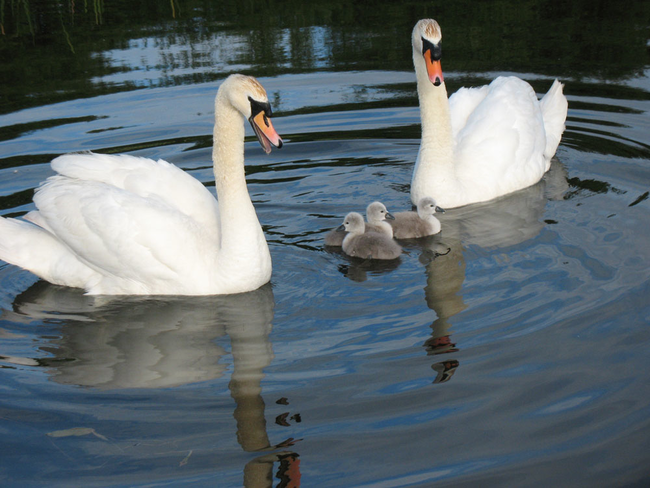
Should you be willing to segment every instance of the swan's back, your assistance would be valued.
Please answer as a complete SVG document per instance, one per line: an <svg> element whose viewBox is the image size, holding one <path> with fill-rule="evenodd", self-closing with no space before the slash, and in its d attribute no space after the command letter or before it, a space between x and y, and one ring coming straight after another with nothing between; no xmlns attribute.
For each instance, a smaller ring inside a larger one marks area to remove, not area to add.
<svg viewBox="0 0 650 488"><path fill-rule="evenodd" d="M394 237L398 239L407 239L424 237L438 233L440 230L440 225L436 218L435 221L424 220L415 212L398 212L394 214L395 218L390 224L393 228ZM439 225L435 225L436 221Z"/></svg>
<svg viewBox="0 0 650 488"><path fill-rule="evenodd" d="M89 294L203 294L219 285L207 271L216 268L215 258L220 245L217 201L202 184L178 168L166 162L122 155L118 156L85 153L60 156L51 165L58 174L47 179L36 191L34 200L37 210L28 213L23 220L5 219L0 220L0 258L29 270L48 281L62 285L84 288Z"/></svg>
<svg viewBox="0 0 650 488"><path fill-rule="evenodd" d="M394 213L394 219L389 223L393 228L394 237L398 239L405 239L418 238L436 234L441 231L441 224L434 214L440 212L444 213L444 209L438 207L435 200L430 197L423 197L418 203L417 208L417 212L411 211Z"/></svg>
<svg viewBox="0 0 650 488"><path fill-rule="evenodd" d="M331 230L325 235L324 242L326 246L335 247L342 247L343 241L347 234L347 231L343 230L339 230L339 227Z"/></svg>
<svg viewBox="0 0 650 488"><path fill-rule="evenodd" d="M455 149L456 171L462 188L476 195L486 194L486 198L477 198L477 202L529 186L538 181L550 166L550 161L545 157L546 139L543 115L536 95L529 84L517 77L499 77L488 86L484 96L467 117L463 126L458 122ZM475 94L472 101L481 98ZM460 118L453 114L451 119ZM454 106L465 107L458 103Z"/></svg>
<svg viewBox="0 0 650 488"><path fill-rule="evenodd" d="M391 225L386 221L371 223L365 223L365 233L376 233L384 235L389 238L393 238L393 230Z"/></svg>
<svg viewBox="0 0 650 488"><path fill-rule="evenodd" d="M52 161L51 166L61 176L76 182L82 181L103 183L110 187L121 189L138 196L168 204L198 222L212 239L219 240L219 212L216 199L203 184L178 167L163 160L154 160L125 154L115 155L89 153L64 154ZM48 181L36 192L43 192L47 187ZM43 203L48 196L41 196ZM57 184L61 188L62 182Z"/></svg>
<svg viewBox="0 0 650 488"><path fill-rule="evenodd" d="M204 270L216 267L214 260L220 244L208 234L200 223L161 199L141 196L102 182L75 180L58 176L49 179L33 199L39 209L37 216L31 216L29 220L40 223L82 262L102 276L97 283L87 283L84 287L92 294L199 294L211 286L210 277Z"/></svg>
<svg viewBox="0 0 650 488"><path fill-rule="evenodd" d="M477 107L485 98L489 90L487 85L477 87L462 87L449 97L449 101L452 130L452 134L455 140L461 130L466 126L468 119Z"/></svg>
<svg viewBox="0 0 650 488"><path fill-rule="evenodd" d="M379 234L374 232L369 232L356 235L348 234L343 242L343 251L350 256L365 259L372 259L389 260L398 258L401 254L401 247L394 241L383 234Z"/></svg>

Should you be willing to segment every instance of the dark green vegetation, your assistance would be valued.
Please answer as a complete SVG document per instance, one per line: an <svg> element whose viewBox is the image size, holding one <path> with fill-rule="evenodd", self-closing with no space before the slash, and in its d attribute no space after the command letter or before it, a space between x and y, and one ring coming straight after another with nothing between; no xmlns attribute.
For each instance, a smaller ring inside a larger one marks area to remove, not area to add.
<svg viewBox="0 0 650 488"><path fill-rule="evenodd" d="M412 65L409 36L414 23L422 17L434 17L442 24L444 70L469 72L504 71L540 73L567 78L595 77L605 80L637 75L649 61L647 42L650 29L650 4L646 2L623 2L594 1L556 2L548 0L503 0L496 2L455 1L435 5L429 1L395 2L391 0L311 2L270 0L266 1L146 0L135 1L113 0L0 0L0 77L1 114L24 108L146 86L129 80L117 83L97 82L97 78L134 68L114 64L105 52L127 48L136 39L148 39L148 47L190 46L181 57L161 57L159 67L167 73L155 82L156 87L211 81L229 74L213 67L204 50L192 47L211 42L217 34L245 39L231 64L244 65L242 70L261 76L318 70L410 70ZM191 74L174 74L174 69L188 67Z"/></svg>

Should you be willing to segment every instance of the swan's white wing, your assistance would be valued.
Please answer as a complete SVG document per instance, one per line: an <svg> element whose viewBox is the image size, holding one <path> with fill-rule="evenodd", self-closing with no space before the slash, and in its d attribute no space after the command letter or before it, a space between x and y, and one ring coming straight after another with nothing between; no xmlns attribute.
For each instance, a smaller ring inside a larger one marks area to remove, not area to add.
<svg viewBox="0 0 650 488"><path fill-rule="evenodd" d="M81 181L55 175L48 179L34 197L39 216L37 221L43 221L53 234L83 262L103 276L102 282L94 288L86 286L90 293L115 293L116 288L125 293L155 294L164 291L168 293L177 286L179 294L190 286L201 287L208 274L206 270L213 266L219 244L201 224L154 194L146 197L97 181Z"/></svg>
<svg viewBox="0 0 650 488"><path fill-rule="evenodd" d="M65 154L52 161L52 168L58 173L72 179L101 182L151 200L159 200L187 215L202 225L205 232L210 233L213 239L219 239L219 214L216 199L203 184L176 166L163 160L154 160L126 155L110 155L91 153Z"/></svg>
<svg viewBox="0 0 650 488"><path fill-rule="evenodd" d="M547 163L543 157L545 142L544 124L536 95L529 84L515 77L499 77L488 86L489 90L482 102L478 104L467 120L465 127L459 131L457 138L456 154L459 178L482 183L487 192L502 189L496 194L503 194L532 184L540 178L547 168Z"/></svg>
<svg viewBox="0 0 650 488"><path fill-rule="evenodd" d="M556 79L547 93L540 101L540 106L543 116L546 135L546 145L544 153L549 160L555 154L565 128L565 122L567 117L568 107L568 102L566 97L563 93L563 85Z"/></svg>
<svg viewBox="0 0 650 488"><path fill-rule="evenodd" d="M449 99L450 112L452 129L452 134L455 140L460 131L464 128L469 117L476 108L484 99L488 92L488 85L470 88L462 87L452 95Z"/></svg>
<svg viewBox="0 0 650 488"><path fill-rule="evenodd" d="M0 259L21 267L52 283L67 286L82 288L89 283L95 282L101 277L95 271L83 263L56 237L46 230L23 220L8 218L0 218Z"/></svg>

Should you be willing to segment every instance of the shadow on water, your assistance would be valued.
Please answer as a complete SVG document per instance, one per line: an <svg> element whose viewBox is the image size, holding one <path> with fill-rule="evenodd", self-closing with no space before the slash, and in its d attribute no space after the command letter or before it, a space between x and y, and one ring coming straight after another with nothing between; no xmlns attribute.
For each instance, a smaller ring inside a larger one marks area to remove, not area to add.
<svg viewBox="0 0 650 488"><path fill-rule="evenodd" d="M221 359L229 353L214 341L226 335L230 340L233 367L228 387L235 404L233 415L237 428L237 440L244 451L261 454L247 463L244 469L244 484L246 488L267 487L275 463L279 463L278 478L299 483L300 476L298 454L290 449L298 441L290 438L276 444L271 443L267 431L261 384L265 368L270 365L274 357L269 337L272 327L275 303L271 284L244 294L203 297L125 297L89 296L76 289L61 287L38 281L15 298L12 311L5 311L2 318L16 322L36 320L61 323L56 338L46 339L40 349L49 355L38 359L1 357L5 362L43 367L55 383L106 390L174 388L193 383L210 381L225 375L227 366Z"/></svg>

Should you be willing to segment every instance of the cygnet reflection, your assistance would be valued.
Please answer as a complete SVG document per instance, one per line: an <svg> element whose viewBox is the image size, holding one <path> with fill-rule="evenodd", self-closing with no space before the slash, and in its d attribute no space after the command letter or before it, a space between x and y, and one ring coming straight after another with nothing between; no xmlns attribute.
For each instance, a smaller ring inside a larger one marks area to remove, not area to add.
<svg viewBox="0 0 650 488"><path fill-rule="evenodd" d="M365 232L374 232L387 235L389 237L393 238L393 227L386 221L394 219L393 215L389 212L383 203L375 201L368 205L366 209L366 213L367 223L365 223ZM343 226L339 226L326 234L324 241L326 246L333 247L342 247L344 238L348 233Z"/></svg>
<svg viewBox="0 0 650 488"><path fill-rule="evenodd" d="M343 250L347 255L364 259L392 260L400 257L402 249L392 238L386 235L373 232L366 233L362 215L355 212L351 212L345 217L343 225L348 234L343 241Z"/></svg>
<svg viewBox="0 0 650 488"><path fill-rule="evenodd" d="M424 197L418 202L417 211L398 212L394 214L394 219L389 222L393 229L393 234L396 239L406 239L419 238L437 234L441 229L441 223L435 216L435 212L444 213L445 211L437 205L434 199L430 197Z"/></svg>

